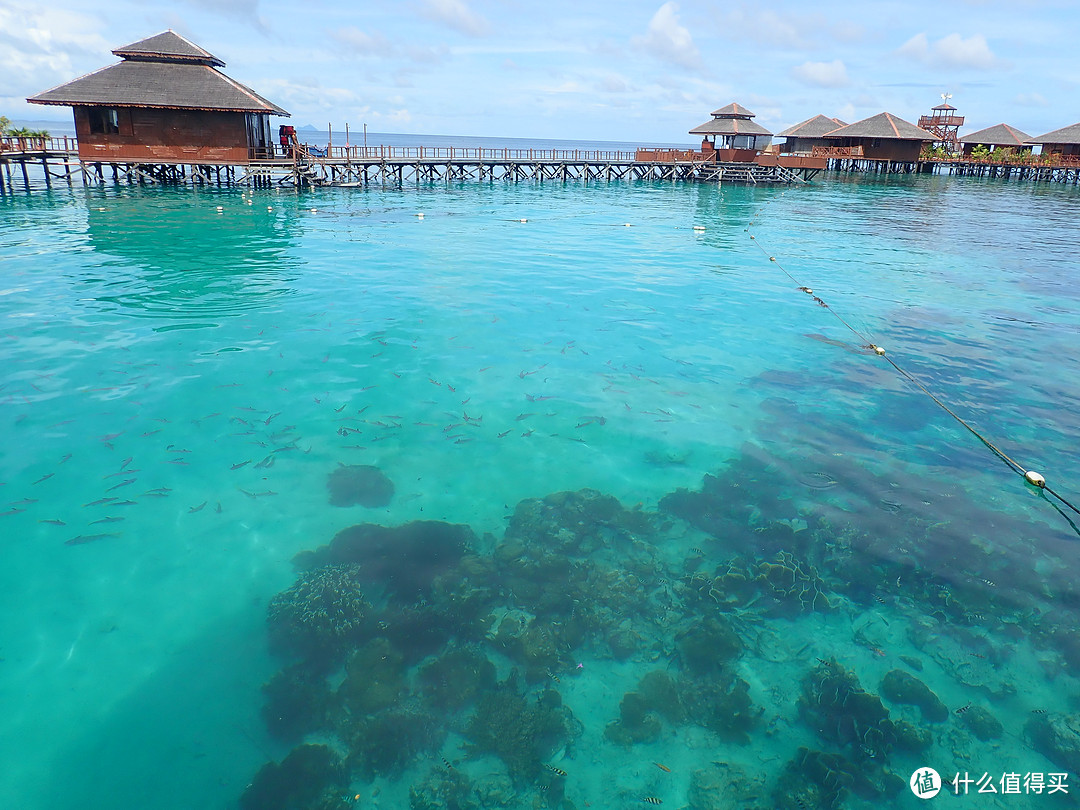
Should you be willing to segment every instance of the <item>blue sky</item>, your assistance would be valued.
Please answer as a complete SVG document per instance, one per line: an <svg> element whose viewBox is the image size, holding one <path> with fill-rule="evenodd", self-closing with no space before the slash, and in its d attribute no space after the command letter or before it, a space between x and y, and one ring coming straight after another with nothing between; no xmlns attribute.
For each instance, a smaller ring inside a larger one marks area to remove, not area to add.
<svg viewBox="0 0 1080 810"><path fill-rule="evenodd" d="M0 0L0 114L13 119L71 119L67 109L27 105L24 98L117 60L109 51L170 27L226 61L225 72L292 112L294 124L387 132L669 143L692 142L687 130L707 120L711 111L735 100L756 113L758 122L775 132L819 113L854 121L886 110L914 123L947 93L967 122L962 134L1005 121L1034 136L1080 121L1080 61L1074 36L1080 29L1080 4L1070 1L919 0L822 3L683 0L558 1L554 0L103 0Z"/></svg>

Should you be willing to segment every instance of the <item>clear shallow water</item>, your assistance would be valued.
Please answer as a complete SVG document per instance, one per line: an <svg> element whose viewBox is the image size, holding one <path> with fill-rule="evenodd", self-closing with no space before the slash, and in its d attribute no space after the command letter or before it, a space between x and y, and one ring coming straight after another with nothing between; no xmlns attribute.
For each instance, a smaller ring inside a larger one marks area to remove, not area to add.
<svg viewBox="0 0 1080 810"><path fill-rule="evenodd" d="M1075 498L1080 398L1075 190L928 177L870 184L836 179L792 190L666 185L469 186L294 193L113 188L0 198L0 430L0 530L7 562L0 573L0 681L3 802L18 807L233 807L261 766L305 740L352 752L350 780L330 790L368 806L396 807L468 780L469 806L633 806L652 795L672 806L721 807L737 781L753 785L738 806L835 806L830 786L841 779L850 805L915 802L887 781L927 764L946 774L1068 771L1072 760L1045 740L1076 708L1075 532L977 441L786 278L770 256L1011 455ZM356 523L400 526L419 520L465 525L475 534L464 562L443 548L447 581L402 595L394 585L424 566L424 545L364 560L370 626L349 642L270 655L266 607L297 578L292 559ZM502 681L517 666L521 682L442 706L422 674L448 641L490 659ZM850 677L926 737L919 746L868 738L864 720L818 694L820 684ZM521 692L560 726L528 738L519 759L484 735L497 701ZM314 688L295 733L263 723L261 685L297 660ZM395 485L385 506L330 506L327 477L342 464L378 467ZM634 725L620 704L653 670L668 672L682 710ZM369 680L395 683L401 694L372 708L341 663L363 672L386 642L401 664ZM949 709L933 721L882 684L892 669L920 678ZM405 742L355 717L425 719ZM801 746L845 758L830 782L797 754ZM520 507L523 501L586 488L619 500L617 512L593 493ZM399 760L379 762L349 735L379 739ZM997 738L974 735L976 708L1004 726ZM739 651L706 655L734 633ZM542 594L565 593L577 602L555 605ZM735 713L740 679L751 703ZM426 621L438 640L417 643Z"/></svg>

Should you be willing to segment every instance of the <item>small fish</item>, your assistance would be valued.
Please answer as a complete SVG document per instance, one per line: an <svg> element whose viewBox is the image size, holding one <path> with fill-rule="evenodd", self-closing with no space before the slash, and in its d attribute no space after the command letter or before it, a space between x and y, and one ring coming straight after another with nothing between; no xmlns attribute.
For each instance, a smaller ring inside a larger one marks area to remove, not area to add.
<svg viewBox="0 0 1080 810"><path fill-rule="evenodd" d="M159 487L147 491L144 495L150 496L161 497L166 497L170 492L171 494L172 489L168 487Z"/></svg>
<svg viewBox="0 0 1080 810"><path fill-rule="evenodd" d="M879 603L882 604L887 604L887 602L884 598L877 594L875 594L873 598Z"/></svg>
<svg viewBox="0 0 1080 810"><path fill-rule="evenodd" d="M25 509L17 508L13 508L1 513L0 512L0 516L9 516L17 514L25 511Z"/></svg>
<svg viewBox="0 0 1080 810"><path fill-rule="evenodd" d="M62 520L56 519L44 519L37 522L41 523L50 524L50 525L63 526L67 524Z"/></svg>
<svg viewBox="0 0 1080 810"><path fill-rule="evenodd" d="M255 468L268 468L274 465L275 459L272 454L266 457L261 461L255 464Z"/></svg>
<svg viewBox="0 0 1080 810"><path fill-rule="evenodd" d="M251 460L247 460L230 466L230 470L235 470L239 469L245 466L251 462Z"/></svg>
<svg viewBox="0 0 1080 810"><path fill-rule="evenodd" d="M119 488L135 483L137 479L131 478L132 479L127 479L116 485L107 489L106 491L112 491Z"/></svg>
<svg viewBox="0 0 1080 810"><path fill-rule="evenodd" d="M961 715L969 709L973 705L970 702L955 710L955 714Z"/></svg>
<svg viewBox="0 0 1080 810"><path fill-rule="evenodd" d="M990 587L996 587L996 583L988 579L983 578L983 579L979 580Z"/></svg>
<svg viewBox="0 0 1080 810"><path fill-rule="evenodd" d="M663 804L663 800L659 798L653 797L644 797L640 800L644 803L654 805L659 805Z"/></svg>
<svg viewBox="0 0 1080 810"><path fill-rule="evenodd" d="M452 763L447 759L443 756L442 761L444 765L448 770L452 770L454 767Z"/></svg>
<svg viewBox="0 0 1080 810"><path fill-rule="evenodd" d="M552 680L557 683L561 683L561 681L559 677L554 673L549 671L548 675L551 679Z"/></svg>
<svg viewBox="0 0 1080 810"><path fill-rule="evenodd" d="M872 647L871 652L875 655L879 657L885 657L886 652L880 648Z"/></svg>
<svg viewBox="0 0 1080 810"><path fill-rule="evenodd" d="M505 431L498 434L497 433L497 438L503 438L509 434L512 430L513 429L510 429Z"/></svg>
<svg viewBox="0 0 1080 810"><path fill-rule="evenodd" d="M72 458L72 454L68 453L63 456L58 464L62 464L66 462Z"/></svg>
<svg viewBox="0 0 1080 810"><path fill-rule="evenodd" d="M122 470L132 463L134 457L129 457L124 459L121 465L120 469Z"/></svg>
<svg viewBox="0 0 1080 810"><path fill-rule="evenodd" d="M199 512L208 504L205 500L204 502L197 506L189 507L189 514Z"/></svg>
<svg viewBox="0 0 1080 810"><path fill-rule="evenodd" d="M117 497L113 496L114 497L108 497L102 498L97 500L83 505L85 507L89 507L101 505L112 502L117 500Z"/></svg>
<svg viewBox="0 0 1080 810"><path fill-rule="evenodd" d="M549 764L545 764L546 768L555 774L561 777L567 776L567 772L559 768Z"/></svg>
<svg viewBox="0 0 1080 810"><path fill-rule="evenodd" d="M55 475L55 473L47 473L37 480L32 483L34 484L38 484L43 482L47 480Z"/></svg>
<svg viewBox="0 0 1080 810"><path fill-rule="evenodd" d="M832 666L831 662L827 660L819 658L815 659L822 665L828 668Z"/></svg>
<svg viewBox="0 0 1080 810"><path fill-rule="evenodd" d="M110 523L120 522L125 520L125 517L115 516L108 516L91 522L91 525L97 524Z"/></svg>
<svg viewBox="0 0 1080 810"><path fill-rule="evenodd" d="M658 762L652 763L663 771L671 774L671 769L668 767Z"/></svg>
<svg viewBox="0 0 1080 810"><path fill-rule="evenodd" d="M65 541L65 545L77 545L90 543L105 539L119 537L120 535L116 533L101 533L103 534L84 535L80 535Z"/></svg>
<svg viewBox="0 0 1080 810"><path fill-rule="evenodd" d="M697 547L691 547L690 551L693 555L704 557L706 553L701 549Z"/></svg>
<svg viewBox="0 0 1080 810"><path fill-rule="evenodd" d="M38 502L38 499L28 498L24 498L17 501L10 502L9 505L18 507L21 506L26 506Z"/></svg>
<svg viewBox="0 0 1080 810"><path fill-rule="evenodd" d="M975 652L970 652L969 655L978 659L982 659L985 660L986 656L982 654Z"/></svg>
<svg viewBox="0 0 1080 810"><path fill-rule="evenodd" d="M1047 709L1033 709L1032 712L1034 714L1043 714L1047 713Z"/></svg>

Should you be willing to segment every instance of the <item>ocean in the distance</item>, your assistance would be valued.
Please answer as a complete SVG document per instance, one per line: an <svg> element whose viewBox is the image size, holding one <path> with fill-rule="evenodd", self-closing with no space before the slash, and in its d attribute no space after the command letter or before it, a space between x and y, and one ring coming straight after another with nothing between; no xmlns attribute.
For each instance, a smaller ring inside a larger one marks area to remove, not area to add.
<svg viewBox="0 0 1080 810"><path fill-rule="evenodd" d="M1073 504L1080 500L1080 265L1076 250L1080 200L1076 187L937 177L831 177L785 189L654 183L472 183L305 191L120 186L20 191L0 199L0 806L25 810L163 808L482 810L488 808L853 808L922 806L908 780L929 767L958 784L973 807L1071 807L1080 793L1080 610L1078 514L1030 485L887 360L912 375L975 430Z"/></svg>

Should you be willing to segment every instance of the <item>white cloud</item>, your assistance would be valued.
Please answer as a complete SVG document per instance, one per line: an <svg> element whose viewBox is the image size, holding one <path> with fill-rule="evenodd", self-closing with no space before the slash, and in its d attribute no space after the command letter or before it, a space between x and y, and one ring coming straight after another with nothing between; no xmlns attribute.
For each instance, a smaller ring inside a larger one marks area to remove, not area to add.
<svg viewBox="0 0 1080 810"><path fill-rule="evenodd" d="M912 37L897 50L899 54L932 67L984 69L999 67L1002 62L993 54L983 34L974 34L965 39L959 33L953 33L931 43L926 33L922 32Z"/></svg>
<svg viewBox="0 0 1080 810"><path fill-rule="evenodd" d="M1032 107L1044 107L1049 106L1049 101L1043 96L1035 91L1031 93L1021 93L1014 97L1013 102L1019 106Z"/></svg>
<svg viewBox="0 0 1080 810"><path fill-rule="evenodd" d="M680 24L677 4L669 0L660 7L651 19L645 36L633 39L633 44L642 47L658 59L689 69L698 69L702 64L699 52L688 29Z"/></svg>
<svg viewBox="0 0 1080 810"><path fill-rule="evenodd" d="M423 0L422 13L430 19L437 21L459 32L469 36L478 37L486 35L490 30L490 25L486 19L473 11L461 0Z"/></svg>
<svg viewBox="0 0 1080 810"><path fill-rule="evenodd" d="M825 88L835 88L847 86L850 82L844 63L839 58L830 62L814 62L808 61L793 68L791 72L793 77L807 85Z"/></svg>
<svg viewBox="0 0 1080 810"><path fill-rule="evenodd" d="M39 93L60 82L74 78L74 74L84 72L73 67L72 56L95 55L99 61L95 68L105 65L111 57L110 50L118 44L109 45L98 32L104 26L100 19L79 13L27 4L0 3L0 74L8 91L15 91L12 95Z"/></svg>
<svg viewBox="0 0 1080 810"><path fill-rule="evenodd" d="M387 56L394 52L393 45L379 32L369 33L355 27L349 26L330 32L331 37L346 47L351 55L363 57L372 57Z"/></svg>

